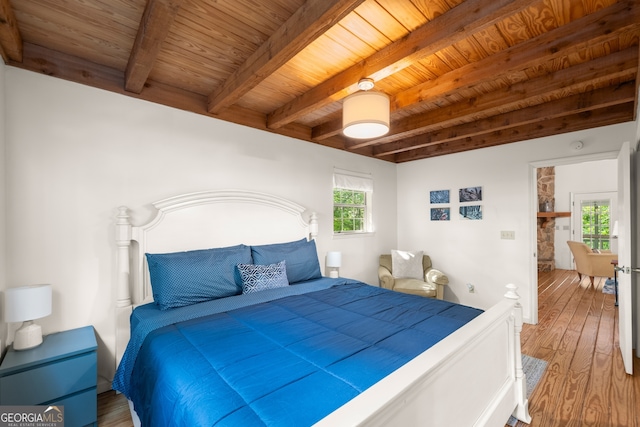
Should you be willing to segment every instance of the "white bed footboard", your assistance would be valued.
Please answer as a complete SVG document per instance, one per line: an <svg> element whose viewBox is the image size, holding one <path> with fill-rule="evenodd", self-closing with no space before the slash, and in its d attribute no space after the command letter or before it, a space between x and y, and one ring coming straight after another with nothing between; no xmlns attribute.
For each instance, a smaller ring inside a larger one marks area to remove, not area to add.
<svg viewBox="0 0 640 427"><path fill-rule="evenodd" d="M315 427L356 426L504 426L510 415L528 423L531 419L526 398L526 387L522 364L520 345L520 333L522 326L522 311L514 285L508 285L506 300L496 305L399 369L377 383L317 423Z"/></svg>

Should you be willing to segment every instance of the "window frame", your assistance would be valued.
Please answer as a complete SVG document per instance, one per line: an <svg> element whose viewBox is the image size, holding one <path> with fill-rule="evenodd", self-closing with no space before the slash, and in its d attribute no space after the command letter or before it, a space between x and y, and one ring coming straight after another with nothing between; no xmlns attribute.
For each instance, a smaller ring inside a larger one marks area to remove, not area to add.
<svg viewBox="0 0 640 427"><path fill-rule="evenodd" d="M334 171L332 193L332 224L333 236L359 236L373 233L373 180L370 174L364 174L356 172L335 169ZM356 219L362 220L361 229L357 230L344 230L344 214L340 218L341 229L336 231L336 207L342 210L345 208L363 209L363 214ZM338 197L338 202L336 202L336 191L345 192L362 193L364 196L364 204L358 203L344 203L342 197Z"/></svg>

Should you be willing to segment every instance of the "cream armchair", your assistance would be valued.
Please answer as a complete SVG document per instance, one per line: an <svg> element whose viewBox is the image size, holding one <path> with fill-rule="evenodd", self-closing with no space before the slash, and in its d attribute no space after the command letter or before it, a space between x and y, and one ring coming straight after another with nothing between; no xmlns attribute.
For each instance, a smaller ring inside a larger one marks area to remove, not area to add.
<svg viewBox="0 0 640 427"><path fill-rule="evenodd" d="M594 277L605 277L610 278L614 276L614 266L611 261L617 259L617 255L610 252L600 253L593 252L591 248L582 242L570 241L566 241L574 258L577 272L581 281L583 275L590 277L591 286L594 284Z"/></svg>
<svg viewBox="0 0 640 427"><path fill-rule="evenodd" d="M392 259L390 254L385 254L380 256L378 272L380 286L384 288L400 292L435 298L442 300L444 296L444 287L449 281L447 276L442 272L433 268L429 256L423 255L422 261L424 273L424 281L410 278L394 278L392 271Z"/></svg>

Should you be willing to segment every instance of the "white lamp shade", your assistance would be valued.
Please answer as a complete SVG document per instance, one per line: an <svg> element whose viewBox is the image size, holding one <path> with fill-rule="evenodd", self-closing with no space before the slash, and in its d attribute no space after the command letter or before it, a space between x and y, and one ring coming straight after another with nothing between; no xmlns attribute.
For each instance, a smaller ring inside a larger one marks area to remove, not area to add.
<svg viewBox="0 0 640 427"><path fill-rule="evenodd" d="M48 284L41 285L35 285L11 288L5 289L5 305L4 316L6 322L22 322L41 318L52 314L52 287Z"/></svg>
<svg viewBox="0 0 640 427"><path fill-rule="evenodd" d="M350 95L343 100L343 133L349 137L359 139L375 138L384 135L389 131L390 115L390 104L389 97L384 93L368 91L361 91Z"/></svg>
<svg viewBox="0 0 640 427"><path fill-rule="evenodd" d="M616 237L620 236L619 235L619 225L618 221L615 221L614 224L613 229L611 233L611 236Z"/></svg>
<svg viewBox="0 0 640 427"><path fill-rule="evenodd" d="M341 267L341 252L328 252L327 254L326 263L327 267L337 268Z"/></svg>

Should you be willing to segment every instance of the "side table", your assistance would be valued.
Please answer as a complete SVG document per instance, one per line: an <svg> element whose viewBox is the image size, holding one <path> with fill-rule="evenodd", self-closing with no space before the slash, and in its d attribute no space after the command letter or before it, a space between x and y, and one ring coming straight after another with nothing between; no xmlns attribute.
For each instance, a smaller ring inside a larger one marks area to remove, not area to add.
<svg viewBox="0 0 640 427"><path fill-rule="evenodd" d="M45 335L41 345L31 349L19 351L9 348L0 366L0 405L18 405L22 406L43 405L64 406L64 426L69 427L77 427L89 425L97 426L97 344L93 326Z"/></svg>

